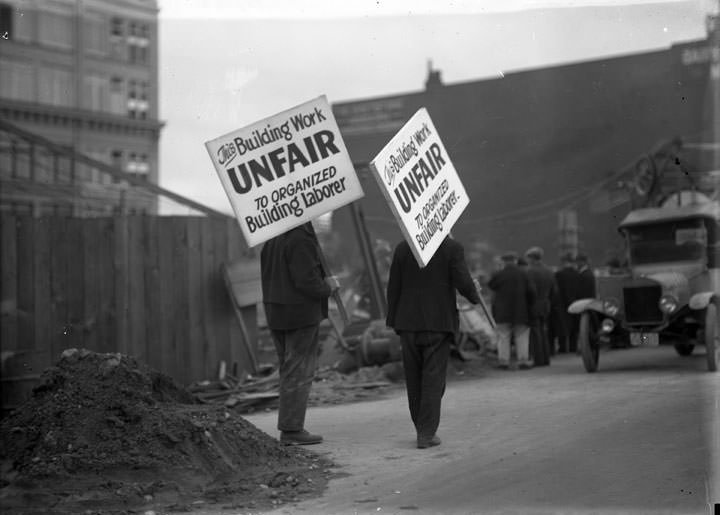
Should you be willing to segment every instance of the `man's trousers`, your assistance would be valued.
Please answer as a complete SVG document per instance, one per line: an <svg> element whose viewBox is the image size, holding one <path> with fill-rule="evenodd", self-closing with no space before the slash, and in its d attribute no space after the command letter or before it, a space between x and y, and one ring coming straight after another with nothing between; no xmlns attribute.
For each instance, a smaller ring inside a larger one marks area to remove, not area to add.
<svg viewBox="0 0 720 515"><path fill-rule="evenodd" d="M319 346L319 324L298 329L288 330L271 330L272 335L278 357L279 373L280 377L279 392L278 429L282 431L300 431L304 429L305 417L309 395L317 366Z"/></svg>
<svg viewBox="0 0 720 515"><path fill-rule="evenodd" d="M418 332L402 331L400 335L402 344L402 354L409 408L412 421L415 426L418 440L428 440L434 437L439 425L441 408L441 401L445 391L447 367L451 344L454 339L453 333L422 331Z"/></svg>

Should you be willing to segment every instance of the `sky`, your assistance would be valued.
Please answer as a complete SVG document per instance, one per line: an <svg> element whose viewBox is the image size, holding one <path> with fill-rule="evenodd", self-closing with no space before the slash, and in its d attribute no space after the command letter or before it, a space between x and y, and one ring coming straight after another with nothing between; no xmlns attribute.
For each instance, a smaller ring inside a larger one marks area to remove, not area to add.
<svg viewBox="0 0 720 515"><path fill-rule="evenodd" d="M230 215L232 211L203 143L324 94L331 103L422 91L429 67L441 71L444 84L495 78L506 72L668 48L674 43L705 37L705 15L718 9L718 0L657 1L587 0L452 0L340 1L308 0L159 0L160 62L160 117L165 123L160 142L160 185ZM182 214L184 210L164 209L168 212Z"/></svg>

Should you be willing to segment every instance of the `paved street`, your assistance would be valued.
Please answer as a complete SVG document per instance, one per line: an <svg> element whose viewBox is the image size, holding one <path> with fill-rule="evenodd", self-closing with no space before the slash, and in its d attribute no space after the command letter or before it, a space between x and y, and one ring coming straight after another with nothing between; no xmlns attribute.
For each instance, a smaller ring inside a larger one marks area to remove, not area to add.
<svg viewBox="0 0 720 515"><path fill-rule="evenodd" d="M551 366L522 372L491 370L482 378L451 384L446 394L440 430L441 446L426 450L416 449L403 390L390 399L340 406L311 408L306 427L323 434L327 441L312 449L331 455L348 475L331 481L324 497L280 508L275 513L341 514L388 513L643 513L694 514L709 513L710 500L719 501L718 462L720 375L707 372L703 347L689 358L679 358L671 347L607 351L601 355L600 371L587 375L578 356L561 356ZM275 437L276 412L247 416L251 422Z"/></svg>

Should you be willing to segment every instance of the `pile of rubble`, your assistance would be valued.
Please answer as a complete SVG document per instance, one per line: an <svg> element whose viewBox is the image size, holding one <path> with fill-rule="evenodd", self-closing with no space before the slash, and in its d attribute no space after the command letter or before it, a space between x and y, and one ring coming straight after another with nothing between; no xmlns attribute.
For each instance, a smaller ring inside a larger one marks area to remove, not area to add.
<svg viewBox="0 0 720 515"><path fill-rule="evenodd" d="M119 354L101 354L73 349L64 352L57 364L46 371L30 399L4 419L0 425L0 458L2 462L2 490L0 510L6 513L127 513L162 508L182 509L221 503L228 507L260 507L264 504L274 505L323 490L331 471L331 463L303 449L284 447L223 404L198 404L190 393L176 386L170 378L141 364L133 358Z"/></svg>

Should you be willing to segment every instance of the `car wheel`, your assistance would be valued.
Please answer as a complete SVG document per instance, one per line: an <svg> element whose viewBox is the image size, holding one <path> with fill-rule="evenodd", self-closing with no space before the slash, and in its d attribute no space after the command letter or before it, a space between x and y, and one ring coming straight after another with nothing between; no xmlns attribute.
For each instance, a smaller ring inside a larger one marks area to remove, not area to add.
<svg viewBox="0 0 720 515"><path fill-rule="evenodd" d="M578 338L578 344L582 357L584 366L587 372L590 373L597 371L599 356L599 341L597 329L597 318L593 313L586 311L581 314Z"/></svg>
<svg viewBox="0 0 720 515"><path fill-rule="evenodd" d="M706 308L704 330L704 340L706 348L708 370L713 372L717 371L720 364L720 324L719 307L720 301L714 298Z"/></svg>
<svg viewBox="0 0 720 515"><path fill-rule="evenodd" d="M681 356L690 356L694 349L695 345L688 343L675 343L674 347L677 353Z"/></svg>

